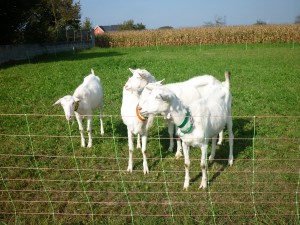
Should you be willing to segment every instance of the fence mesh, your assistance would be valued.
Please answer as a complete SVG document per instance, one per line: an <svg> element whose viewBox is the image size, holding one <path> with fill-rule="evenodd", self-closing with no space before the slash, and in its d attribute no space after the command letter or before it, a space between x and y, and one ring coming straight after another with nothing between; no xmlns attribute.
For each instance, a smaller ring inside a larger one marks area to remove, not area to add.
<svg viewBox="0 0 300 225"><path fill-rule="evenodd" d="M183 223L200 222L212 224L229 223L267 224L282 223L298 224L299 219L300 161L300 117L294 116L240 116L233 117L234 133L234 163L232 167L226 165L229 151L228 137L217 151L215 162L208 162L208 189L199 191L201 176L199 148L192 148L191 154L190 185L188 192L183 190L184 172L184 159L175 160L175 154L167 151L169 142L166 123L157 116L156 122L149 132L147 150L148 162L150 171L149 175L143 175L142 154L138 149L134 151L134 166L132 174L127 173L128 153L126 128L119 116L105 115L105 136L100 135L99 122L94 116L93 123L93 148L80 148L80 138L76 122L69 124L62 115L10 114L1 114L0 119L0 221L5 224L34 223L79 223L79 222L96 224L100 222L119 224L130 223L134 224L159 222L170 223ZM278 132L265 132L270 126Z"/></svg>

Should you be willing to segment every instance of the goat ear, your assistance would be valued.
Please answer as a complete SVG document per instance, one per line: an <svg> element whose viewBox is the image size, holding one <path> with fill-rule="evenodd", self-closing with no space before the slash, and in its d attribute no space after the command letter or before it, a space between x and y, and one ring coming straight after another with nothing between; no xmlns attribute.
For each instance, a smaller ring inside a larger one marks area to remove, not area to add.
<svg viewBox="0 0 300 225"><path fill-rule="evenodd" d="M164 83L165 79L155 82L156 84L161 85Z"/></svg>
<svg viewBox="0 0 300 225"><path fill-rule="evenodd" d="M163 100L165 102L169 103L170 101L170 99L168 95L159 94L159 98Z"/></svg>
<svg viewBox="0 0 300 225"><path fill-rule="evenodd" d="M142 79L147 79L147 75L146 74L141 72L141 73L138 74L140 75Z"/></svg>
<svg viewBox="0 0 300 225"><path fill-rule="evenodd" d="M62 99L61 98L55 102L52 106L54 106L60 104Z"/></svg>
<svg viewBox="0 0 300 225"><path fill-rule="evenodd" d="M134 69L130 68L129 69L132 74L136 71Z"/></svg>
<svg viewBox="0 0 300 225"><path fill-rule="evenodd" d="M79 98L73 97L73 98L75 102L80 102L81 100Z"/></svg>
<svg viewBox="0 0 300 225"><path fill-rule="evenodd" d="M162 85L162 82L165 80L160 80L162 81L158 81L154 83L149 83L144 87L147 88L148 90L152 90L151 91L155 88Z"/></svg>

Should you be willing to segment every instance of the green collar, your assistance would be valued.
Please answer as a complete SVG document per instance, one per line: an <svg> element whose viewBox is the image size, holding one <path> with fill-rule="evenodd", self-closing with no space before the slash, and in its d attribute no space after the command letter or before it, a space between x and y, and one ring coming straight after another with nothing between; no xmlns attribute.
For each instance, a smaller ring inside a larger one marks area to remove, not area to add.
<svg viewBox="0 0 300 225"><path fill-rule="evenodd" d="M185 130L180 129L182 130L180 130L181 132L181 133L185 134L190 133L193 127L193 125L191 122L190 126Z"/></svg>
<svg viewBox="0 0 300 225"><path fill-rule="evenodd" d="M190 119L190 126L186 129L184 130L180 129L181 133L185 134L190 133L193 127L193 119L192 121L190 113L188 110L187 113L186 113L184 121L179 125L176 126L179 128L183 128L188 122Z"/></svg>
<svg viewBox="0 0 300 225"><path fill-rule="evenodd" d="M182 128L186 125L188 121L190 116L190 112L188 110L185 116L185 118L181 125L177 125L178 128Z"/></svg>

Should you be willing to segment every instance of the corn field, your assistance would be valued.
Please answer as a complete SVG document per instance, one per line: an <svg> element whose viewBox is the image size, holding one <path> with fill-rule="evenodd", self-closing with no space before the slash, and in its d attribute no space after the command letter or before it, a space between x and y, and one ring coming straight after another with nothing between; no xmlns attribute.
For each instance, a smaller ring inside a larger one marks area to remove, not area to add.
<svg viewBox="0 0 300 225"><path fill-rule="evenodd" d="M138 47L161 46L171 46L211 44L241 44L272 43L300 43L300 25L293 24L295 25L265 25L239 26L209 27L187 28L178 29L158 30L130 31L121 31L113 32L102 35L96 36L96 46L103 47Z"/></svg>

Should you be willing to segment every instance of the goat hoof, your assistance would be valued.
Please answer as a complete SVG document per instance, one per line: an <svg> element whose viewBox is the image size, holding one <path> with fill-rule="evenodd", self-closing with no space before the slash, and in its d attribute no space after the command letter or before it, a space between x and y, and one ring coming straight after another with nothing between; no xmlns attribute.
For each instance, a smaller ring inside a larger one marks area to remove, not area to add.
<svg viewBox="0 0 300 225"><path fill-rule="evenodd" d="M173 152L173 148L171 147L169 147L168 150L169 152Z"/></svg>
<svg viewBox="0 0 300 225"><path fill-rule="evenodd" d="M144 175L145 175L149 174L149 170L148 169L144 169Z"/></svg>
<svg viewBox="0 0 300 225"><path fill-rule="evenodd" d="M188 187L190 186L186 185L188 186L184 185L183 190L188 191Z"/></svg>
<svg viewBox="0 0 300 225"><path fill-rule="evenodd" d="M177 152L175 156L175 159L180 159L182 157L182 153L181 152Z"/></svg>
<svg viewBox="0 0 300 225"><path fill-rule="evenodd" d="M232 166L233 164L233 159L229 159L228 162L229 166Z"/></svg>
<svg viewBox="0 0 300 225"><path fill-rule="evenodd" d="M132 168L128 167L127 171L128 173L132 173Z"/></svg>
<svg viewBox="0 0 300 225"><path fill-rule="evenodd" d="M206 183L202 182L201 181L201 186L200 184L199 189L206 189L207 187L207 183L205 182Z"/></svg>

